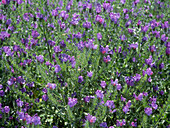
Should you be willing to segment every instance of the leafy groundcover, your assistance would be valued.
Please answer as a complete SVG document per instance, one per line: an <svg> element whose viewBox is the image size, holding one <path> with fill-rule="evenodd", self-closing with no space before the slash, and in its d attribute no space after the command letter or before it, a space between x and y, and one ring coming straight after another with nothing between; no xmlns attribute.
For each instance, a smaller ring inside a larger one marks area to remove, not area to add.
<svg viewBox="0 0 170 128"><path fill-rule="evenodd" d="M169 27L170 17L169 0L1 0L0 5L0 128L77 128L81 127L88 128L113 128L120 127L129 128L133 127L144 128L170 128L170 123L167 117L170 117L168 110L170 110L170 77L170 45L169 36L170 31Z"/></svg>

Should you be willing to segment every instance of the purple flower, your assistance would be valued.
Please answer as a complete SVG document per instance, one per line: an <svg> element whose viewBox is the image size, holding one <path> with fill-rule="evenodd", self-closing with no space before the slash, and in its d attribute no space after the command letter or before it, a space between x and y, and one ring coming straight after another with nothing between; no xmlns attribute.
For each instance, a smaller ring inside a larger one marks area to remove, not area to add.
<svg viewBox="0 0 170 128"><path fill-rule="evenodd" d="M132 106L131 105L131 100L129 100L126 105L128 107Z"/></svg>
<svg viewBox="0 0 170 128"><path fill-rule="evenodd" d="M131 126L133 127L137 127L137 122L131 122Z"/></svg>
<svg viewBox="0 0 170 128"><path fill-rule="evenodd" d="M45 94L42 96L42 100L47 101L48 100L48 96Z"/></svg>
<svg viewBox="0 0 170 128"><path fill-rule="evenodd" d="M4 88L3 87L2 83L1 85L0 83L0 89Z"/></svg>
<svg viewBox="0 0 170 128"><path fill-rule="evenodd" d="M58 10L56 9L54 10L52 10L52 16L58 16Z"/></svg>
<svg viewBox="0 0 170 128"><path fill-rule="evenodd" d="M89 100L96 97L93 96L86 96L84 99L85 102L89 103L91 101Z"/></svg>
<svg viewBox="0 0 170 128"><path fill-rule="evenodd" d="M23 101L22 101L19 99L16 100L17 106L22 107L23 105Z"/></svg>
<svg viewBox="0 0 170 128"><path fill-rule="evenodd" d="M83 76L79 76L78 78L78 82L81 83L84 81L83 78Z"/></svg>
<svg viewBox="0 0 170 128"><path fill-rule="evenodd" d="M104 62L106 63L111 61L111 59L110 55L107 55L107 57L103 57Z"/></svg>
<svg viewBox="0 0 170 128"><path fill-rule="evenodd" d="M166 42L168 39L169 38L165 36L167 35L163 34L161 37L161 40L164 42Z"/></svg>
<svg viewBox="0 0 170 128"><path fill-rule="evenodd" d="M93 76L93 72L88 72L87 70L87 75L88 77L92 77Z"/></svg>
<svg viewBox="0 0 170 128"><path fill-rule="evenodd" d="M101 24L105 23L104 22L104 20L100 15L96 15L96 16L95 20Z"/></svg>
<svg viewBox="0 0 170 128"><path fill-rule="evenodd" d="M49 83L45 86L47 86L47 88L54 89L56 88L56 84L53 83Z"/></svg>
<svg viewBox="0 0 170 128"><path fill-rule="evenodd" d="M124 118L121 123L118 119L116 125L117 127L121 126L126 125L126 122Z"/></svg>
<svg viewBox="0 0 170 128"><path fill-rule="evenodd" d="M125 101L124 102L126 101L126 97L125 99L121 94L121 101Z"/></svg>
<svg viewBox="0 0 170 128"><path fill-rule="evenodd" d="M106 86L106 82L105 81L101 81L101 84L100 84L102 88L105 88Z"/></svg>
<svg viewBox="0 0 170 128"><path fill-rule="evenodd" d="M68 104L71 108L72 107L74 106L78 103L77 98L70 98L69 96L68 100Z"/></svg>
<svg viewBox="0 0 170 128"><path fill-rule="evenodd" d="M155 52L156 50L156 48L154 44L153 46L151 46L149 47L151 52Z"/></svg>
<svg viewBox="0 0 170 128"><path fill-rule="evenodd" d="M127 3L126 2L126 0L121 0L120 2L123 4Z"/></svg>
<svg viewBox="0 0 170 128"><path fill-rule="evenodd" d="M59 73L61 70L60 65L56 65L54 66L55 68L55 73Z"/></svg>
<svg viewBox="0 0 170 128"><path fill-rule="evenodd" d="M106 122L104 122L100 124L100 127L107 128L108 127Z"/></svg>
<svg viewBox="0 0 170 128"><path fill-rule="evenodd" d="M103 91L99 90L98 89L95 93L97 96L97 98L102 99L103 99L104 95L103 96Z"/></svg>
<svg viewBox="0 0 170 128"><path fill-rule="evenodd" d="M5 94L3 90L0 90L0 96L4 96L4 94Z"/></svg>
<svg viewBox="0 0 170 128"><path fill-rule="evenodd" d="M158 94L163 95L164 93L164 91L162 90L158 92L160 93Z"/></svg>
<svg viewBox="0 0 170 128"><path fill-rule="evenodd" d="M151 76L153 73L151 69L152 68L147 68L146 70L146 74L149 76Z"/></svg>
<svg viewBox="0 0 170 128"><path fill-rule="evenodd" d="M44 59L45 58L41 55L40 55L35 58L41 63L43 63Z"/></svg>
<svg viewBox="0 0 170 128"><path fill-rule="evenodd" d="M55 46L54 49L55 54L56 53L60 53L62 50L61 51L60 46Z"/></svg>
<svg viewBox="0 0 170 128"><path fill-rule="evenodd" d="M145 112L149 117L152 113L152 108L145 108Z"/></svg>
<svg viewBox="0 0 170 128"><path fill-rule="evenodd" d="M91 115L88 113L87 117L86 115L86 120L87 120L91 123L95 123L96 119L96 117Z"/></svg>
<svg viewBox="0 0 170 128"><path fill-rule="evenodd" d="M114 101L108 100L107 101L105 104L105 106L106 106L111 109L115 108Z"/></svg>
<svg viewBox="0 0 170 128"><path fill-rule="evenodd" d="M124 36L126 35L121 35L120 38L121 41L127 40L128 39Z"/></svg>
<svg viewBox="0 0 170 128"><path fill-rule="evenodd" d="M118 84L118 80L117 78L114 82L111 78L111 84L114 86Z"/></svg>
<svg viewBox="0 0 170 128"><path fill-rule="evenodd" d="M149 26L147 24L146 26L142 27L144 26L141 26L141 31L143 32L147 32L149 28Z"/></svg>
<svg viewBox="0 0 170 128"><path fill-rule="evenodd" d="M134 49L138 48L138 44L137 43L135 44L131 44L129 45L130 49L133 48Z"/></svg>
<svg viewBox="0 0 170 128"><path fill-rule="evenodd" d="M56 44L55 41L49 40L47 42L50 46L54 46Z"/></svg>
<svg viewBox="0 0 170 128"><path fill-rule="evenodd" d="M41 122L40 118L36 113L32 118L32 123L33 121L34 125L38 125L39 124L40 126Z"/></svg>
<svg viewBox="0 0 170 128"><path fill-rule="evenodd" d="M5 106L4 109L5 113L9 113L10 109L9 106Z"/></svg>
<svg viewBox="0 0 170 128"><path fill-rule="evenodd" d="M164 63L162 63L159 65L159 69L163 69L164 67Z"/></svg>
<svg viewBox="0 0 170 128"><path fill-rule="evenodd" d="M169 55L170 55L170 47L166 48L166 54Z"/></svg>
<svg viewBox="0 0 170 128"><path fill-rule="evenodd" d="M170 47L170 42L167 42L166 45L167 49L168 48Z"/></svg>
<svg viewBox="0 0 170 128"><path fill-rule="evenodd" d="M128 106L124 106L123 108L123 112L125 112L125 114L129 111L129 107Z"/></svg>
<svg viewBox="0 0 170 128"><path fill-rule="evenodd" d="M100 39L101 41L102 37L101 33L97 33L97 37L99 41Z"/></svg>
<svg viewBox="0 0 170 128"><path fill-rule="evenodd" d="M35 30L36 31L32 30L32 36L33 38L37 38L40 34Z"/></svg>
<svg viewBox="0 0 170 128"><path fill-rule="evenodd" d="M135 99L141 101L143 98L143 93L141 93L137 96L135 96Z"/></svg>
<svg viewBox="0 0 170 128"><path fill-rule="evenodd" d="M125 15L128 11L128 9L123 9L123 13L124 11Z"/></svg>
<svg viewBox="0 0 170 128"><path fill-rule="evenodd" d="M88 29L91 28L91 22L86 21L86 22L83 23L83 27Z"/></svg>
<svg viewBox="0 0 170 128"><path fill-rule="evenodd" d="M116 88L117 86L117 90L119 90L120 91L122 87L121 84L117 84Z"/></svg>
<svg viewBox="0 0 170 128"><path fill-rule="evenodd" d="M158 107L159 106L155 103L153 103L151 104L152 108L156 110Z"/></svg>

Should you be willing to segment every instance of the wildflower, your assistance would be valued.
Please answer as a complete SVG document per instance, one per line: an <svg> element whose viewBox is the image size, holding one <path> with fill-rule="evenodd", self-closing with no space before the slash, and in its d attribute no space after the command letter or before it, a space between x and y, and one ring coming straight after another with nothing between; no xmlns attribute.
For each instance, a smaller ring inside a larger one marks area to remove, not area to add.
<svg viewBox="0 0 170 128"><path fill-rule="evenodd" d="M9 106L5 106L4 109L5 113L9 113L10 109Z"/></svg>
<svg viewBox="0 0 170 128"><path fill-rule="evenodd" d="M0 90L0 96L4 96L4 94L5 94L3 90Z"/></svg>
<svg viewBox="0 0 170 128"><path fill-rule="evenodd" d="M96 117L91 115L88 113L87 117L86 115L86 120L87 120L91 123L95 123L96 119Z"/></svg>
<svg viewBox="0 0 170 128"><path fill-rule="evenodd" d="M111 84L114 86L118 84L118 80L117 78L114 82L111 78Z"/></svg>
<svg viewBox="0 0 170 128"><path fill-rule="evenodd" d="M61 52L62 50L61 51L60 46L55 46L54 48L54 52L57 53Z"/></svg>
<svg viewBox="0 0 170 128"><path fill-rule="evenodd" d="M59 73L61 70L60 65L56 65L54 66L55 68L55 73Z"/></svg>
<svg viewBox="0 0 170 128"><path fill-rule="evenodd" d="M126 122L124 118L121 123L118 119L116 125L117 127L121 126L126 125Z"/></svg>
<svg viewBox="0 0 170 128"><path fill-rule="evenodd" d="M69 96L68 100L68 104L71 108L72 107L74 106L78 103L77 98L70 98Z"/></svg>
<svg viewBox="0 0 170 128"><path fill-rule="evenodd" d="M152 68L147 68L146 70L146 74L149 76L151 76L153 73L151 69Z"/></svg>
<svg viewBox="0 0 170 128"><path fill-rule="evenodd" d="M83 76L79 76L78 78L78 82L81 83L84 81L83 78Z"/></svg>
<svg viewBox="0 0 170 128"><path fill-rule="evenodd" d="M100 124L100 127L107 128L108 127L106 122L104 122Z"/></svg>
<svg viewBox="0 0 170 128"><path fill-rule="evenodd" d="M126 101L126 97L125 99L121 94L121 101L125 101L124 102Z"/></svg>
<svg viewBox="0 0 170 128"><path fill-rule="evenodd" d="M152 108L145 108L145 112L149 117L152 113Z"/></svg>
<svg viewBox="0 0 170 128"><path fill-rule="evenodd" d="M114 101L108 100L107 101L105 104L106 107L107 105L107 107L112 109L115 108Z"/></svg>
<svg viewBox="0 0 170 128"><path fill-rule="evenodd" d="M167 35L163 34L161 37L161 41L166 42L168 39L169 38L165 36Z"/></svg>
<svg viewBox="0 0 170 128"><path fill-rule="evenodd" d="M125 112L125 114L129 111L129 107L128 106L124 106L123 108L123 112Z"/></svg>
<svg viewBox="0 0 170 128"><path fill-rule="evenodd" d="M48 96L45 94L42 96L42 100L47 101L48 100Z"/></svg>
<svg viewBox="0 0 170 128"><path fill-rule="evenodd" d="M89 100L96 97L93 96L86 96L84 99L85 102L89 103L91 101Z"/></svg>
<svg viewBox="0 0 170 128"><path fill-rule="evenodd" d="M117 90L119 90L120 91L122 87L121 84L117 84Z"/></svg>
<svg viewBox="0 0 170 128"><path fill-rule="evenodd" d="M88 77L92 77L93 76L93 72L88 72L87 70L87 75Z"/></svg>
<svg viewBox="0 0 170 128"><path fill-rule="evenodd" d="M130 49L133 48L134 49L138 48L138 44L137 43L135 44L131 44L129 45Z"/></svg>
<svg viewBox="0 0 170 128"><path fill-rule="evenodd" d="M17 106L22 107L23 105L23 101L22 101L19 99L16 100Z"/></svg>
<svg viewBox="0 0 170 128"><path fill-rule="evenodd" d="M103 99L104 95L103 96L103 91L99 90L98 89L95 93L97 96L97 98L102 99Z"/></svg>
<svg viewBox="0 0 170 128"><path fill-rule="evenodd" d="M40 55L35 58L41 63L43 63L44 59L45 58L41 55Z"/></svg>
<svg viewBox="0 0 170 128"><path fill-rule="evenodd" d="M32 37L35 38L36 38L40 35L36 30L34 31L33 29L32 33Z"/></svg>
<svg viewBox="0 0 170 128"><path fill-rule="evenodd" d="M143 93L140 93L137 97L135 93L134 95L135 99L141 101L143 98Z"/></svg>
<svg viewBox="0 0 170 128"><path fill-rule="evenodd" d="M133 127L137 127L137 122L131 122L131 126Z"/></svg>
<svg viewBox="0 0 170 128"><path fill-rule="evenodd" d="M99 41L100 39L101 41L102 37L101 33L97 33L97 37Z"/></svg>
<svg viewBox="0 0 170 128"><path fill-rule="evenodd" d="M40 126L41 123L40 118L36 113L32 118L32 123L33 121L34 125L38 125L39 124Z"/></svg>

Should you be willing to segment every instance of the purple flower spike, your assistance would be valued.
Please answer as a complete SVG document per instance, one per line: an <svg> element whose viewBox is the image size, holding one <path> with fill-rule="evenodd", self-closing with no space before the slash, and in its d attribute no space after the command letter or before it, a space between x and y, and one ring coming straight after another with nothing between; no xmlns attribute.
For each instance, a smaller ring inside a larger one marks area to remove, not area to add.
<svg viewBox="0 0 170 128"><path fill-rule="evenodd" d="M111 109L114 109L115 108L114 101L108 100L107 101L105 104L105 106L106 106Z"/></svg>
<svg viewBox="0 0 170 128"><path fill-rule="evenodd" d="M40 118L36 113L32 118L32 123L33 121L34 125L40 125L41 123Z"/></svg>
<svg viewBox="0 0 170 128"><path fill-rule="evenodd" d="M145 112L149 117L152 113L152 108L145 108Z"/></svg>
<svg viewBox="0 0 170 128"><path fill-rule="evenodd" d="M32 33L32 37L35 38L36 38L40 35L36 30L34 31L33 29Z"/></svg>
<svg viewBox="0 0 170 128"><path fill-rule="evenodd" d="M100 39L101 41L102 37L101 33L97 33L97 37L99 41Z"/></svg>
<svg viewBox="0 0 170 128"><path fill-rule="evenodd" d="M55 65L55 73L59 73L61 70L60 65Z"/></svg>
<svg viewBox="0 0 170 128"><path fill-rule="evenodd" d="M153 73L151 69L152 68L148 68L147 70L146 68L146 74L149 76L151 76Z"/></svg>
<svg viewBox="0 0 170 128"><path fill-rule="evenodd" d="M129 111L129 107L128 106L124 106L126 107L123 107L123 112L125 112L125 114Z"/></svg>
<svg viewBox="0 0 170 128"><path fill-rule="evenodd" d="M167 35L163 34L161 37L161 40L164 42L166 42L168 39L169 38L165 36Z"/></svg>
<svg viewBox="0 0 170 128"><path fill-rule="evenodd" d="M99 125L101 126L99 127L108 128L107 124L108 123L104 122Z"/></svg>
<svg viewBox="0 0 170 128"><path fill-rule="evenodd" d="M87 70L87 75L88 77L92 77L93 76L93 72L88 72Z"/></svg>
<svg viewBox="0 0 170 128"><path fill-rule="evenodd" d="M47 101L48 100L48 96L45 94L42 96L42 100Z"/></svg>
<svg viewBox="0 0 170 128"><path fill-rule="evenodd" d="M98 89L95 93L97 96L97 98L102 99L103 99L104 95L103 96L103 91L99 90Z"/></svg>
<svg viewBox="0 0 170 128"><path fill-rule="evenodd" d="M87 120L91 123L95 123L96 121L96 117L91 115L88 113L87 117L86 115L86 120Z"/></svg>
<svg viewBox="0 0 170 128"><path fill-rule="evenodd" d="M9 113L10 109L9 106L5 106L4 109L5 113Z"/></svg>
<svg viewBox="0 0 170 128"><path fill-rule="evenodd" d="M117 90L119 90L120 91L122 87L121 84L117 84Z"/></svg>
<svg viewBox="0 0 170 128"><path fill-rule="evenodd" d="M101 84L100 84L102 88L105 88L106 86L106 82L105 81L101 81Z"/></svg>
<svg viewBox="0 0 170 128"><path fill-rule="evenodd" d="M42 63L43 63L44 59L45 58L41 55L40 55L36 57L39 62Z"/></svg>
<svg viewBox="0 0 170 128"><path fill-rule="evenodd" d="M121 126L126 125L126 122L124 118L121 123L118 119L116 125L117 127Z"/></svg>
<svg viewBox="0 0 170 128"><path fill-rule="evenodd" d="M84 81L83 78L83 76L79 76L78 78L78 82L81 83Z"/></svg>
<svg viewBox="0 0 170 128"><path fill-rule="evenodd" d="M71 108L72 107L74 106L78 103L77 98L70 98L69 96L68 100L68 104Z"/></svg>

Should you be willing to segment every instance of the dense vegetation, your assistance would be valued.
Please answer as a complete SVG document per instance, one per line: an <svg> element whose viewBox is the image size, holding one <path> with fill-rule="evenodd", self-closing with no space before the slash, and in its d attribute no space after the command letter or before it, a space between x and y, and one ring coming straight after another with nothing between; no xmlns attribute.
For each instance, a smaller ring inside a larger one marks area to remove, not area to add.
<svg viewBox="0 0 170 128"><path fill-rule="evenodd" d="M169 1L149 0L69 0L2 0L0 4L0 124L1 128L27 128L31 127L54 128L76 128L80 127L91 128L137 127L142 128L170 127L170 123L168 120L170 105L169 87L170 83L170 58L170 42L168 38L170 32L169 25L170 16Z"/></svg>

